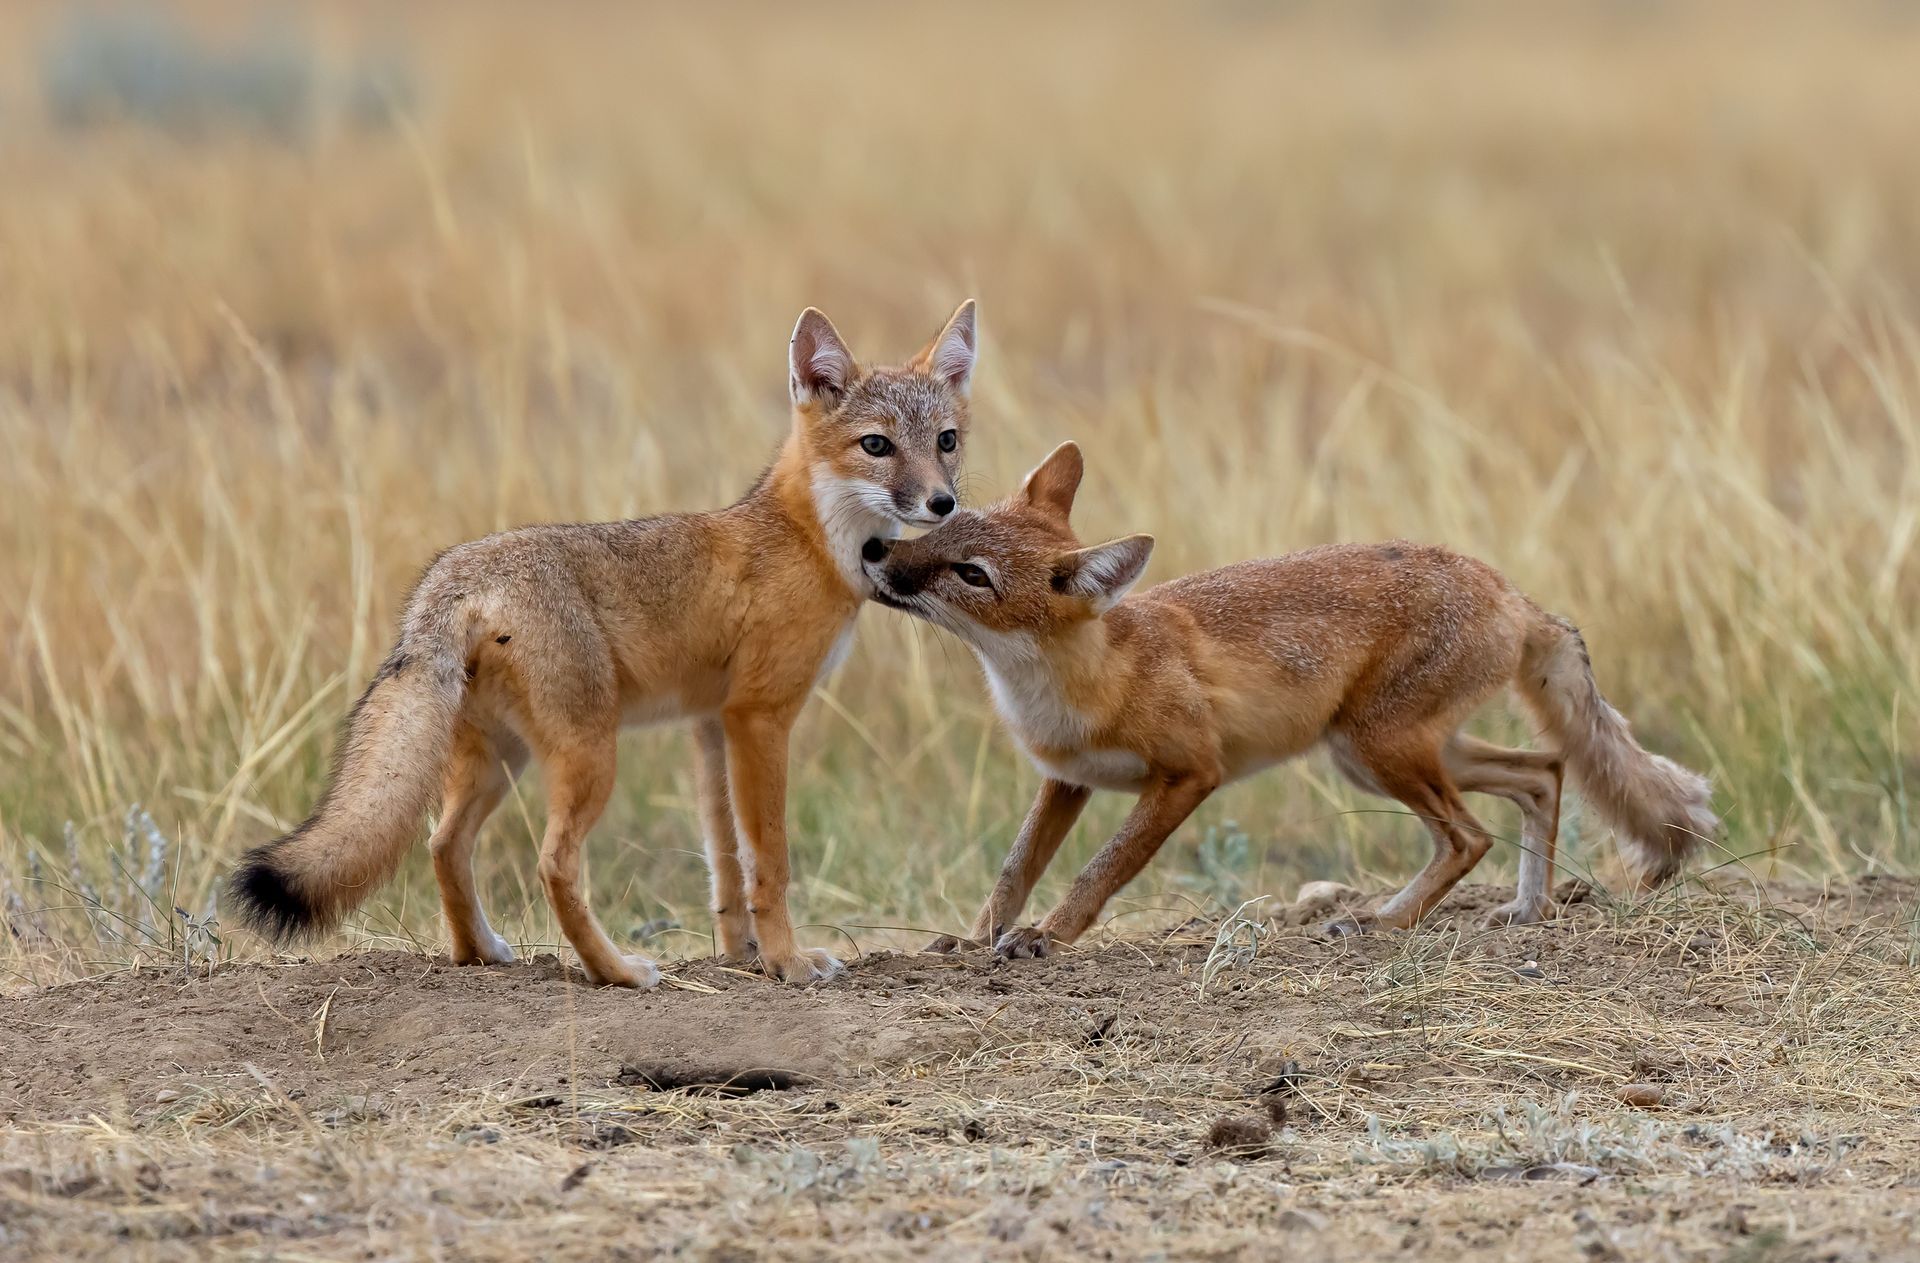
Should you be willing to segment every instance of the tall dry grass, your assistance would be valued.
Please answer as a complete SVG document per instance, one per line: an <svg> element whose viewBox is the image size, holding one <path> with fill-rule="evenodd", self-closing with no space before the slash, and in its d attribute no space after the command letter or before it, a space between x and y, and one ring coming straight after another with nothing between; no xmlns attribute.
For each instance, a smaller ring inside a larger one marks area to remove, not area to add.
<svg viewBox="0 0 1920 1263"><path fill-rule="evenodd" d="M979 296L986 330L968 492L990 498L1064 436L1088 449L1083 533L1155 532L1154 577L1330 539L1419 536L1483 555L1586 630L1602 684L1651 744L1712 772L1729 829L1718 856L1772 874L1914 863L1920 778L1920 168L1911 162L1920 26L1894 6L1410 5L880 8L517 6L316 9L308 33L324 49L376 37L412 48L418 99L391 130L319 126L295 144L238 129L183 138L128 124L58 130L30 91L58 9L10 6L0 19L9 96L0 102L0 521L0 897L14 909L16 973L126 958L139 916L140 803L167 845L151 902L201 915L228 860L301 816L317 792L335 724L379 657L407 581L440 546L511 524L717 505L746 487L784 430L784 336L801 306L824 306L866 356L912 349L961 295ZM880 942L869 926L954 927L981 895L1033 787L958 646L879 610L797 735L792 810L802 918ZM1122 917L1250 896L1306 875L1400 877L1419 860L1419 829L1308 763L1221 793L1117 907ZM699 950L703 874L683 739L669 730L631 737L615 802L590 846L594 900L615 929L679 919L656 949ZM540 788L529 776L490 828L481 863L496 923L519 942L558 941L531 873ZM432 880L417 862L355 922L357 933L435 939ZM1125 804L1095 810L1061 861L1067 872ZM1574 823L1569 863L1606 870L1606 853ZM216 31L238 14L194 9Z"/></svg>

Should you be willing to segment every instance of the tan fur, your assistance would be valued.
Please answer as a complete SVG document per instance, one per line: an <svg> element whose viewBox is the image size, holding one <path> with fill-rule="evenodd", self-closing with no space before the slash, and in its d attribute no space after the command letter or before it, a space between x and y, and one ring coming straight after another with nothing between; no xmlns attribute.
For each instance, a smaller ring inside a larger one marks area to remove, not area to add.
<svg viewBox="0 0 1920 1263"><path fill-rule="evenodd" d="M884 560L868 563L876 600L934 622L967 640L982 662L1000 714L1048 778L971 933L1009 955L1032 955L1082 934L1108 898L1141 871L1171 832L1217 787L1325 743L1344 774L1365 789L1401 800L1428 825L1436 849L1427 867L1375 914L1387 926L1413 926L1482 858L1492 840L1460 799L1463 792L1503 796L1521 807L1524 847L1516 898L1491 916L1496 923L1536 921L1547 913L1564 765L1619 833L1643 882L1668 878L1716 827L1704 779L1636 745L1621 717L1598 695L1578 632L1532 603L1489 566L1443 549L1407 543L1329 546L1185 576L1128 598L1153 544L1141 535L1083 549L1067 522L1083 467L1078 449L1067 443L1030 475L1020 494L981 512L964 512L923 538L893 542ZM1037 927L1009 928L1095 787L1139 794L1134 811ZM1503 749L1459 734L1461 722L1507 685L1516 685L1559 748L1551 753Z"/></svg>
<svg viewBox="0 0 1920 1263"><path fill-rule="evenodd" d="M408 601L396 647L351 715L330 786L312 816L294 832L247 855L231 886L244 917L278 938L331 925L393 873L437 791L443 808L430 845L456 961L510 961L511 949L489 926L472 884L473 841L530 755L542 764L549 799L539 874L561 928L595 982L650 986L658 974L646 959L622 954L593 917L580 884L582 841L603 810L614 783L616 733L623 724L694 718L702 821L711 863L717 948L731 958L758 956L770 974L795 982L826 975L839 967L827 953L797 948L787 908L786 778L789 729L817 679L847 641L867 588L858 553L869 538L895 536L903 523L930 524L952 508L976 341L973 303L966 302L917 356L902 368L860 368L826 318L810 308L797 324L791 346L792 431L772 466L742 501L720 511L612 523L526 527L458 546L434 561ZM892 450L874 456L860 445L877 434Z"/></svg>

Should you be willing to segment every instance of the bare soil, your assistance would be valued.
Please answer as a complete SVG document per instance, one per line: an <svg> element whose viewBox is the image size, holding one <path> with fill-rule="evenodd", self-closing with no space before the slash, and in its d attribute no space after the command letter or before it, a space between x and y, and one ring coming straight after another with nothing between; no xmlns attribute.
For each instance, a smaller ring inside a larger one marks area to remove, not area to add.
<svg viewBox="0 0 1920 1263"><path fill-rule="evenodd" d="M1474 920L1498 894L1469 888L1419 933L1327 938L1312 910L1089 945L1040 962L885 954L860 959L835 983L795 991L705 960L670 965L667 985L645 994L589 988L551 955L505 968L465 969L409 953L369 952L310 962L118 973L0 1002L0 1257L548 1258L941 1255L1008 1257L1369 1257L1891 1259L1920 1253L1920 1060L1914 882L1870 878L1829 889L1707 890L1626 906L1576 892L1552 925L1486 932Z"/></svg>

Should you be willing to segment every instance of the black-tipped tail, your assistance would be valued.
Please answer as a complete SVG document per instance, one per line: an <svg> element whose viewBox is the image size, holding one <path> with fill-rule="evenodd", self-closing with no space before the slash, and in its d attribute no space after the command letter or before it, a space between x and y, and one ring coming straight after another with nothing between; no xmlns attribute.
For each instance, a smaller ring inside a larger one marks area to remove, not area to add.
<svg viewBox="0 0 1920 1263"><path fill-rule="evenodd" d="M323 928L322 909L294 888L277 865L275 853L279 843L254 848L247 852L229 880L227 894L241 922L249 928L273 941L282 943L306 937Z"/></svg>

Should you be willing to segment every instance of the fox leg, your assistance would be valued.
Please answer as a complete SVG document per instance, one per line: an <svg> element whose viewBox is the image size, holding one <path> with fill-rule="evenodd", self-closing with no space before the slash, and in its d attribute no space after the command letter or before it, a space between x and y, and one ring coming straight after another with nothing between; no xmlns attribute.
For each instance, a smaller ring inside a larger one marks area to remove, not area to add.
<svg viewBox="0 0 1920 1263"><path fill-rule="evenodd" d="M580 887L582 842L610 798L615 775L615 735L611 726L602 736L577 740L542 755L548 790L548 821L539 861L540 877L560 927L577 954L586 975L595 984L650 988L659 982L658 968L644 956L622 954L595 918Z"/></svg>
<svg viewBox="0 0 1920 1263"><path fill-rule="evenodd" d="M695 722L696 784L711 884L711 907L715 920L716 955L734 961L751 960L758 952L758 943L754 941L728 779L725 728L718 719L705 718Z"/></svg>
<svg viewBox="0 0 1920 1263"><path fill-rule="evenodd" d="M994 888L969 931L970 942L990 945L1022 911L1035 885L1091 797L1092 789L1049 778L1045 780L1006 858ZM936 939L926 950L937 952L957 951L962 942L950 935Z"/></svg>
<svg viewBox="0 0 1920 1263"><path fill-rule="evenodd" d="M1202 773L1163 777L1143 793L1119 830L1077 875L1065 897L1034 927L1009 928L994 945L998 955L1014 957L1046 955L1052 942L1070 943L1086 930L1108 899L1136 876L1154 856L1170 835L1219 784L1219 775Z"/></svg>
<svg viewBox="0 0 1920 1263"><path fill-rule="evenodd" d="M526 759L525 746L506 733L493 738L471 722L463 722L456 732L444 782L442 816L429 845L450 938L452 960L457 964L504 964L515 960L510 945L490 927L473 881L473 849L484 822L499 805Z"/></svg>
<svg viewBox="0 0 1920 1263"><path fill-rule="evenodd" d="M1515 898L1487 915L1485 925L1532 924L1545 919L1549 910L1561 800L1564 763L1559 753L1504 748L1456 734L1444 753L1448 769L1462 793L1484 793L1510 799L1522 812L1522 844Z"/></svg>
<svg viewBox="0 0 1920 1263"><path fill-rule="evenodd" d="M1428 827L1434 846L1433 856L1408 885L1389 900L1372 918L1376 923L1395 928L1410 928L1419 922L1486 853L1493 839L1469 811L1447 772L1438 744L1421 741L1389 746L1351 744L1351 753L1381 790L1408 806Z"/></svg>
<svg viewBox="0 0 1920 1263"><path fill-rule="evenodd" d="M796 946L787 900L790 871L785 818L789 731L796 708L771 709L728 709L722 716L735 825L746 841L750 865L746 878L749 906L764 968L771 976L784 982L803 983L832 976L842 965L828 953L817 949L802 950Z"/></svg>

